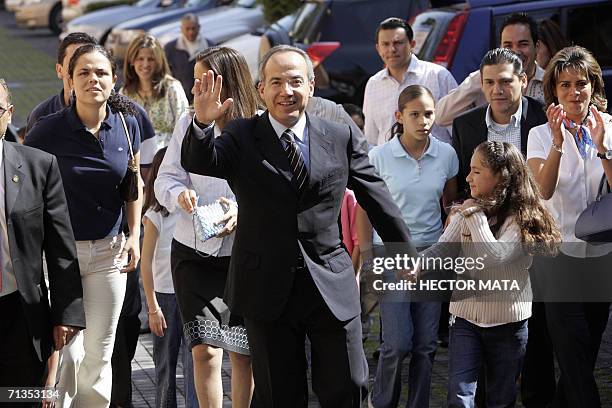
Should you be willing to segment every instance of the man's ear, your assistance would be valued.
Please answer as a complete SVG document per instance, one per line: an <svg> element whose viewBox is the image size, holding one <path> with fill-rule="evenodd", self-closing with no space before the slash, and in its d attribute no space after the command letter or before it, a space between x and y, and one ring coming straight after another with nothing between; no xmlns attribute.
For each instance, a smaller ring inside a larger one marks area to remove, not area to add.
<svg viewBox="0 0 612 408"><path fill-rule="evenodd" d="M412 40L410 43L410 46L412 50L416 45L416 40Z"/></svg>
<svg viewBox="0 0 612 408"><path fill-rule="evenodd" d="M55 66L55 68L58 79L63 80L62 69L62 65L58 63L56 63Z"/></svg>
<svg viewBox="0 0 612 408"><path fill-rule="evenodd" d="M112 84L113 82L113 88L115 84L116 84L118 76L117 78L117 75L113 75L113 79Z"/></svg>
<svg viewBox="0 0 612 408"><path fill-rule="evenodd" d="M527 89L528 82L526 73L523 72L519 77L521 81L521 88L523 92Z"/></svg>
<svg viewBox="0 0 612 408"><path fill-rule="evenodd" d="M310 92L309 93L309 97L312 97L314 94L315 83L314 79L310 81L309 82L309 88Z"/></svg>
<svg viewBox="0 0 612 408"><path fill-rule="evenodd" d="M257 85L257 88L260 96L263 100L264 94L264 81L262 80L260 80Z"/></svg>

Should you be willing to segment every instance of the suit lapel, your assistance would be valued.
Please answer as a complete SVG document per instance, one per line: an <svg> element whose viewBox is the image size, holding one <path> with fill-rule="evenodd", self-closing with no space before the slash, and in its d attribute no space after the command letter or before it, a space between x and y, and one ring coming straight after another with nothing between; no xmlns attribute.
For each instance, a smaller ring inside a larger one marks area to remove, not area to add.
<svg viewBox="0 0 612 408"><path fill-rule="evenodd" d="M478 121L470 123L469 124L473 129L473 135L468 135L466 146L467 147L464 152L466 156L464 163L467 163L467 167L469 168L469 164L474 151L477 146L481 143L487 140L488 132L485 119L486 113L486 108L481 116Z"/></svg>
<svg viewBox="0 0 612 408"><path fill-rule="evenodd" d="M295 190L295 187L291 181L292 179L292 172L289 166L289 161L281 143L268 118L268 111L261 115L256 126L255 136L256 140L256 144L261 154L283 179L291 185Z"/></svg>
<svg viewBox="0 0 612 408"><path fill-rule="evenodd" d="M307 116L307 123L309 142L310 158L309 189L312 189L323 178L325 169L328 167L328 163L331 158L331 142L326 135L326 130L320 121L314 117Z"/></svg>
<svg viewBox="0 0 612 408"><path fill-rule="evenodd" d="M520 126L521 126L521 151L526 155L527 147L527 140L530 127L527 123L529 104L528 99L522 96L522 110Z"/></svg>
<svg viewBox="0 0 612 408"><path fill-rule="evenodd" d="M22 186L24 178L24 176L20 169L22 165L21 161L21 157L18 151L9 143L3 141L4 182L5 184L5 213L7 217L11 214L13 208Z"/></svg>

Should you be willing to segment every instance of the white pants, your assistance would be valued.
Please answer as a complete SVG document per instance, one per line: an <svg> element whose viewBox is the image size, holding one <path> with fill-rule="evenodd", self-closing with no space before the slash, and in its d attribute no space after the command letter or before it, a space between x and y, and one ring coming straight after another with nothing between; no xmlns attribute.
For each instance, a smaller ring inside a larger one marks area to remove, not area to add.
<svg viewBox="0 0 612 408"><path fill-rule="evenodd" d="M126 288L126 273L120 273L120 268L124 265L120 257L125 241L123 234L115 237L92 241L77 241L76 246L83 288L83 301L86 320L86 329L78 333L68 345L63 348L59 372L59 381L58 388L60 395L57 406L64 408L99 408L108 407L111 399L112 377L111 361L117 325L122 307Z"/></svg>

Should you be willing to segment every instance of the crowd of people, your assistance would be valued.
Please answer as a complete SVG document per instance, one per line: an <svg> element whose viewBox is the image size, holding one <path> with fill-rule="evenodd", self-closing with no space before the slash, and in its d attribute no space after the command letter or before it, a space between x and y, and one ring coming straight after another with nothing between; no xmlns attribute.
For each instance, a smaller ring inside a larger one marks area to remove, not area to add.
<svg viewBox="0 0 612 408"><path fill-rule="evenodd" d="M590 244L575 237L578 216L597 198L601 183L612 184L612 118L608 113L601 68L586 47L570 46L553 20L537 24L526 14L514 14L500 24L500 47L487 51L478 68L459 85L445 67L417 59L412 27L400 18L382 20L375 34L376 50L385 66L366 83L363 109L314 97L314 67L306 52L291 46L274 46L261 58L257 87L242 54L228 47L205 47L192 14L182 18L182 37L164 48L152 35L140 35L129 44L120 89L116 61L87 33L70 33L59 45L56 71L64 87L29 113L23 144L0 142L0 163L4 172L0 188L0 308L7 318L0 322L0 386L45 387L55 392L43 401L43 407L131 407L131 366L140 327L138 273L142 279L153 343L157 407L177 407L176 365L183 360L185 406L214 408L223 406L222 357L227 350L231 363L232 407L305 407L308 403L307 370L321 407L398 407L402 385L402 364L408 359L408 408L429 407L433 365L440 334L449 331L448 407L511 407L520 395L524 407L598 407L602 405L593 373L612 298L605 274L612 249L609 243ZM518 289L466 293L456 290L425 297L407 290L374 290L371 278L380 259L405 255L413 260L407 267L385 267L380 275L387 288L445 276L416 259L481 259L480 268L450 270L453 279L516 282ZM380 347L374 382L369 384L362 329L372 308L373 292L380 306ZM220 231L203 241L195 226L199 208L219 203L226 213L212 222ZM9 88L0 80L0 133L3 137L13 112ZM571 286L575 296L566 297L563 286ZM591 287L604 295L589 297ZM562 375L555 379L555 359Z"/></svg>

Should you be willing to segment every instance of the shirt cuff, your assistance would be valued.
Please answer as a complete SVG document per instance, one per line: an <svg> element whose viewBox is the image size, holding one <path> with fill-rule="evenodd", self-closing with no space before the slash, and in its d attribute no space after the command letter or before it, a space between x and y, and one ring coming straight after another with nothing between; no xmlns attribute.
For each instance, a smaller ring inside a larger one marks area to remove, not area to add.
<svg viewBox="0 0 612 408"><path fill-rule="evenodd" d="M192 125L195 127L201 130L203 132L195 132L194 135L198 140L202 140L205 136L205 132L209 130L213 130L215 124L214 120L213 122L209 124L205 124L198 121L197 120L195 115L193 116Z"/></svg>

